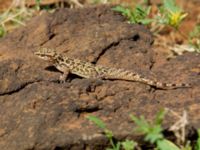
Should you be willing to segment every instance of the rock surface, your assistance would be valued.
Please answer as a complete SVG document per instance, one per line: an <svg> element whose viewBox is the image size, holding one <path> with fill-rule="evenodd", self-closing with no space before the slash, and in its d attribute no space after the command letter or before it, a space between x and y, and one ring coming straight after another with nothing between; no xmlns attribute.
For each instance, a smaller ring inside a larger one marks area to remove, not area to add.
<svg viewBox="0 0 200 150"><path fill-rule="evenodd" d="M108 143L105 137L96 126L87 120L85 116L92 115L100 117L107 125L109 129L113 130L116 137L125 137L130 136L134 125L130 119L129 114L142 115L150 119L162 108L167 108L180 114L185 110L188 112L190 122L195 128L200 127L200 56L193 53L180 56L174 59L168 60L158 53L156 53L150 48L153 40L149 31L142 26L128 24L124 17L111 10L109 6L98 6L89 8L69 10L71 9L61 9L52 14L45 13L31 20L26 27L22 28L16 30L5 38L0 40L0 146L0 150L23 150L32 149L36 150L47 149L103 149ZM191 88L171 90L160 90L140 83L116 80L103 80L85 79L71 74L66 83L60 85L57 81L61 73L54 68L49 63L37 58L33 53L38 47L46 47L55 48L60 52L71 57L110 67L122 68L136 71L149 78L156 78L161 81L176 82L188 82L193 84ZM166 121L172 121L172 118L166 118Z"/></svg>

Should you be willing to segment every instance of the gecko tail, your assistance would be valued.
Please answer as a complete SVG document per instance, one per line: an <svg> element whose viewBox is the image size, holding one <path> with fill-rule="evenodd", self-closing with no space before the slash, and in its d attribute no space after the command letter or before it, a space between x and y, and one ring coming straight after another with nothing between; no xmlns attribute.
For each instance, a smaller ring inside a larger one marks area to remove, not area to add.
<svg viewBox="0 0 200 150"><path fill-rule="evenodd" d="M169 89L186 88L191 87L191 85L187 83L164 83L150 79L144 77L140 75L139 74L129 70L120 69L110 68L109 69L107 68L102 67L101 70L101 72L104 68L104 78L107 79L118 79L136 82L138 82L149 85L153 87L155 87L159 89Z"/></svg>
<svg viewBox="0 0 200 150"><path fill-rule="evenodd" d="M157 88L162 89L172 89L183 88L187 88L191 87L191 84L185 83L164 83L157 81L145 78L138 74L131 71L119 69L116 70L114 69L110 72L109 76L110 75L117 78L117 79L121 79L131 81L140 82Z"/></svg>
<svg viewBox="0 0 200 150"><path fill-rule="evenodd" d="M138 77L136 78L137 80L135 81L141 82L145 84L147 84L154 87L161 89L172 89L183 88L187 88L191 87L191 84L187 83L165 83L161 82L148 79L142 77Z"/></svg>
<svg viewBox="0 0 200 150"><path fill-rule="evenodd" d="M154 84L151 85L157 87L155 88L166 89L172 89L183 88L187 88L191 87L191 84L185 83L165 83L157 82Z"/></svg>

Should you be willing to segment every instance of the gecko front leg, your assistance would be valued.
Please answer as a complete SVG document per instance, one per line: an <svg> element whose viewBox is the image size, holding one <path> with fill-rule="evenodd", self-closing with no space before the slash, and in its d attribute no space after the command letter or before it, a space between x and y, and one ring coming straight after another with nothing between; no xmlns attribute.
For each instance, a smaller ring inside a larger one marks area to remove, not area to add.
<svg viewBox="0 0 200 150"><path fill-rule="evenodd" d="M62 70L63 74L59 76L61 77L59 79L60 83L64 83L65 83L65 82L70 72L69 69Z"/></svg>

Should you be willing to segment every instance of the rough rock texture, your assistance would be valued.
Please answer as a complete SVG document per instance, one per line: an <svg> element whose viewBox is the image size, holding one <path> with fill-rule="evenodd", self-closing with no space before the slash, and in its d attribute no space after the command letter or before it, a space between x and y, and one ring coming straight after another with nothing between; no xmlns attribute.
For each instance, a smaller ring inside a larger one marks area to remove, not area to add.
<svg viewBox="0 0 200 150"><path fill-rule="evenodd" d="M32 149L36 150L47 149L103 149L109 143L97 127L85 118L89 115L96 115L106 122L108 128L113 130L116 137L122 137L131 136L131 132L134 125L130 119L128 114L143 115L150 119L154 116L156 112L162 108L168 108L180 114L186 109L190 119L190 123L195 127L200 127L200 56L196 54L187 54L168 61L158 53L156 53L151 49L152 37L148 30L139 25L131 25L126 22L125 18L115 12L111 11L110 7L104 6L100 7L96 7L72 10L68 9L61 9L52 14L46 13L31 20L26 27L16 30L0 41L0 147L1 150L28 150ZM39 47L47 47L54 48L68 56L111 67L123 68L136 71L150 78L156 78L161 81L176 82L189 82L193 84L192 88L179 89L173 90L160 90L140 83L115 80L104 80L84 79L74 75L71 75L66 83L60 85L57 81L61 73L51 66L48 62L39 59L32 53ZM165 119L171 121L171 117Z"/></svg>

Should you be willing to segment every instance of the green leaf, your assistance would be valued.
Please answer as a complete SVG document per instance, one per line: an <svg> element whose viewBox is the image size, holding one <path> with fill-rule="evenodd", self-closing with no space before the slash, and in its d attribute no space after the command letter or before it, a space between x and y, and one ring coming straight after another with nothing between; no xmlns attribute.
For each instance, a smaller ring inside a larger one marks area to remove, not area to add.
<svg viewBox="0 0 200 150"><path fill-rule="evenodd" d="M137 131L142 133L145 134L149 132L150 125L149 124L142 115L140 118L138 118L133 115L130 116L132 120L136 123L137 127L136 129Z"/></svg>
<svg viewBox="0 0 200 150"><path fill-rule="evenodd" d="M122 146L124 150L134 150L135 146L136 148L137 143L133 141L127 140L126 140L122 142Z"/></svg>
<svg viewBox="0 0 200 150"><path fill-rule="evenodd" d="M198 24L194 27L193 31L190 32L189 35L190 38L200 38L200 24Z"/></svg>
<svg viewBox="0 0 200 150"><path fill-rule="evenodd" d="M0 37L2 37L6 34L6 30L5 29L3 26L0 26Z"/></svg>
<svg viewBox="0 0 200 150"><path fill-rule="evenodd" d="M112 10L122 13L122 15L124 15L128 19L130 23L135 23L148 24L152 22L153 21L149 18L148 17L149 14L151 10L151 7L144 7L141 5L135 5L137 6L133 9L129 8L125 8L122 6L117 6L113 8L112 9Z"/></svg>
<svg viewBox="0 0 200 150"><path fill-rule="evenodd" d="M35 5L36 3L35 7L37 10L41 10L40 9L41 0L35 0Z"/></svg>
<svg viewBox="0 0 200 150"><path fill-rule="evenodd" d="M130 10L126 8L125 8L122 6L117 6L111 9L113 10L121 13L125 16L129 16L130 12Z"/></svg>
<svg viewBox="0 0 200 150"><path fill-rule="evenodd" d="M120 150L121 143L119 142L117 142L115 149L116 150Z"/></svg>
<svg viewBox="0 0 200 150"><path fill-rule="evenodd" d="M160 125L162 122L165 116L166 112L163 108L162 110L159 111L156 116L154 124L155 123L156 125Z"/></svg>
<svg viewBox="0 0 200 150"><path fill-rule="evenodd" d="M197 51L195 52L200 52L200 24L196 24L194 28L189 34L188 43Z"/></svg>
<svg viewBox="0 0 200 150"><path fill-rule="evenodd" d="M112 139L113 138L113 134L112 131L111 131L107 129L105 129L104 132L106 136L108 139Z"/></svg>
<svg viewBox="0 0 200 150"><path fill-rule="evenodd" d="M175 0L164 0L163 3L164 6L166 10L170 11L171 12L176 12L182 10L176 5Z"/></svg>
<svg viewBox="0 0 200 150"><path fill-rule="evenodd" d="M200 150L200 129L198 129L197 133L198 131L198 137L197 142L195 146L195 150Z"/></svg>
<svg viewBox="0 0 200 150"><path fill-rule="evenodd" d="M181 150L193 150L192 146L191 145L190 141L186 141L186 143L182 148L181 146Z"/></svg>
<svg viewBox="0 0 200 150"><path fill-rule="evenodd" d="M153 144L154 143L156 143L156 141L163 139L162 130L161 126L159 125L155 126L154 126L150 128L149 129L149 130L145 137L145 141L148 141Z"/></svg>
<svg viewBox="0 0 200 150"><path fill-rule="evenodd" d="M153 19L145 19L138 21L142 24L147 25L154 21Z"/></svg>
<svg viewBox="0 0 200 150"><path fill-rule="evenodd" d="M112 144L111 142L112 148L106 148L106 150L120 150L121 144L120 142L115 143L117 144Z"/></svg>
<svg viewBox="0 0 200 150"><path fill-rule="evenodd" d="M97 125L99 128L104 129L106 128L106 126L104 122L100 119L98 117L92 116L87 116L87 120L88 119Z"/></svg>
<svg viewBox="0 0 200 150"><path fill-rule="evenodd" d="M153 124L148 123L144 117L142 116L139 118L138 118L133 115L131 115L132 120L136 123L137 127L136 130L141 133L144 134L145 134L145 141L149 141L151 143L155 143L159 140L163 139L163 135L162 132L163 130L161 126L161 123L164 116L164 112L162 111L160 111L157 116L154 122L153 123Z"/></svg>
<svg viewBox="0 0 200 150"><path fill-rule="evenodd" d="M157 141L157 148L160 150L180 150L180 148L178 148L175 144L168 140L164 139L162 140Z"/></svg>

